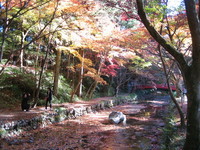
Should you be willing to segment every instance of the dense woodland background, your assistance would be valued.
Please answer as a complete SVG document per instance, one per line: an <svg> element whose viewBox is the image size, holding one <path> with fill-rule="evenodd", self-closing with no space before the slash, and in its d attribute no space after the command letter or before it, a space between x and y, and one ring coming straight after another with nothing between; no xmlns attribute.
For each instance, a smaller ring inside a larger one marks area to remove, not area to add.
<svg viewBox="0 0 200 150"><path fill-rule="evenodd" d="M20 102L22 93L27 92L31 93L34 105L43 103L47 88L52 87L54 91L54 103L72 102L81 99L87 99L97 97L119 95L117 94L132 92L134 85L137 84L141 85L154 83L159 84L166 84L166 78L163 71L163 65L165 65L167 76L170 80L170 84L176 85L181 84L181 76L176 63L170 55L165 52L159 51L160 47L149 35L141 23L136 11L135 2L87 1L65 0L45 0L39 1L33 0L23 1L7 0L1 2L1 18L0 32L1 36L0 45L1 77L0 81L1 89L1 107L5 107L9 104L15 104ZM151 1L146 10L149 14L156 28L162 28L163 35L172 43L177 45L178 50L183 51L189 58L191 41L188 32L186 17L182 6L176 8L167 8L167 3L159 3ZM166 16L162 12L164 9L168 13L174 11L177 13ZM164 64L160 61L162 56ZM160 24L161 20L166 22Z"/></svg>

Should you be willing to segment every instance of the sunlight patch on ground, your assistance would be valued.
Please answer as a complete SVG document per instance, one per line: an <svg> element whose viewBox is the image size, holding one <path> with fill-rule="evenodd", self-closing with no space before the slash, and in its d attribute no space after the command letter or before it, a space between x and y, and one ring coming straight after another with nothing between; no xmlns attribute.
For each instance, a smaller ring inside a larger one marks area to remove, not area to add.
<svg viewBox="0 0 200 150"><path fill-rule="evenodd" d="M8 115L4 114L6 115L1 115L1 117L5 118L10 117L14 117L14 115L12 115L6 114Z"/></svg>
<svg viewBox="0 0 200 150"><path fill-rule="evenodd" d="M97 118L95 119L102 118L100 119L104 118L107 118L108 116L108 114L94 113L96 114L90 114L89 116L93 118Z"/></svg>

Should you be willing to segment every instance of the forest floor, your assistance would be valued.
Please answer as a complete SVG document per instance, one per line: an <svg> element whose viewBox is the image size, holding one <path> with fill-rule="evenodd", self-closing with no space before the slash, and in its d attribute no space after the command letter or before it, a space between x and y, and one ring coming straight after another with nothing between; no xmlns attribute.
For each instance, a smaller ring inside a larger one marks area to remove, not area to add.
<svg viewBox="0 0 200 150"><path fill-rule="evenodd" d="M52 105L52 110L50 110L49 106L46 110L45 107L46 106L37 106L36 108L32 108L28 111L22 111L21 108L21 104L19 104L14 107L10 108L0 109L0 125L7 122L20 120L24 119L30 119L39 115L45 112L52 112L53 109L57 107L58 107L73 108L84 106L89 106L93 104L95 104L103 100L110 100L115 98L113 97L104 97L102 98L98 98L87 101L79 101L71 103L55 104Z"/></svg>
<svg viewBox="0 0 200 150"><path fill-rule="evenodd" d="M161 141L162 129L165 125L163 121L159 115L165 110L166 102L156 100L156 101L145 102L141 102L137 104L129 103L113 107L110 109L106 109L95 113L91 113L74 119L63 121L59 123L51 124L44 128L40 128L35 130L23 132L21 135L11 138L3 139L0 149L7 150L76 150L161 150ZM28 112L24 112L17 110L8 110L0 113L0 120L2 119L6 121L35 116L45 111L51 111L49 110L45 110L44 107L38 107ZM127 125L121 125L123 124L115 125L110 123L108 119L109 114L113 111L120 111L124 113L127 117ZM85 102L78 102L70 104L62 104L62 106L69 107L79 107L82 105L90 105L98 101L102 100L102 98L97 99ZM112 99L108 97L103 99Z"/></svg>

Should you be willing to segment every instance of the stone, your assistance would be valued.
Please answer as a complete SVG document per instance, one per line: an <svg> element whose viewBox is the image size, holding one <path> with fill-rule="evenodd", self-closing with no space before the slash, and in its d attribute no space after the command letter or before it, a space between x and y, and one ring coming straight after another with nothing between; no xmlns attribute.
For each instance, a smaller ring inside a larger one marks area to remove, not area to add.
<svg viewBox="0 0 200 150"><path fill-rule="evenodd" d="M126 116L121 112L113 112L109 115L109 119L111 123L118 124L122 122L124 126L125 124L126 126Z"/></svg>

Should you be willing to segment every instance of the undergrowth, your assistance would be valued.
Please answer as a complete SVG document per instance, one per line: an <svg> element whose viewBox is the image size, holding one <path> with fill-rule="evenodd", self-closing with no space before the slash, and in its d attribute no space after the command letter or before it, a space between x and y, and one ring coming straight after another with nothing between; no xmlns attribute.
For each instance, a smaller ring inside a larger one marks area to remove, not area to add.
<svg viewBox="0 0 200 150"><path fill-rule="evenodd" d="M12 68L14 67L7 67L3 74L0 77L0 95L1 99L0 104L0 108L10 108L18 106L18 108L21 104L22 96L24 92L27 92L31 94L31 98L33 101L33 96L35 92L37 86L36 83L38 82L34 73L29 71L21 71L18 67ZM68 102L70 98L71 87L69 85L66 80L63 76L60 76L59 80L58 95L53 97L53 103L61 103ZM40 90L38 105L45 105L45 97L47 92L47 88L50 87L54 88L53 87L53 72L52 72L46 71L48 72L44 72L44 73Z"/></svg>
<svg viewBox="0 0 200 150"><path fill-rule="evenodd" d="M185 133L184 129L180 129L177 125L177 118L175 108L173 104L170 104L168 107L168 109L163 118L165 123L165 127L162 130L163 134L162 135L162 150L179 150L183 148L183 146L185 138Z"/></svg>
<svg viewBox="0 0 200 150"><path fill-rule="evenodd" d="M25 91L31 93L32 90L33 92L33 87L35 87L34 79L32 74L25 74L21 72L18 68L12 68L8 69L7 68L6 72L1 75L0 80L0 98L1 96L0 107L3 108L10 107L18 105L20 100L21 100L22 93Z"/></svg>

